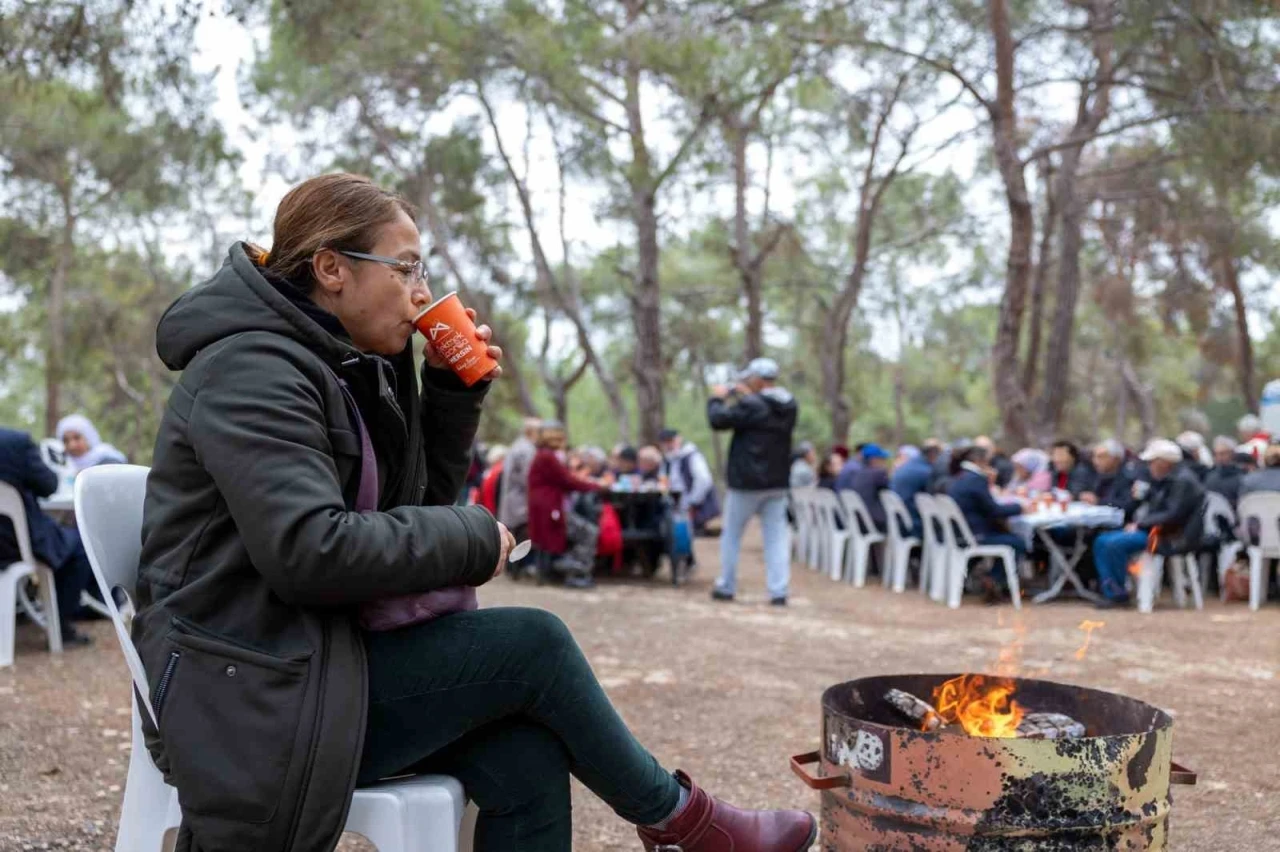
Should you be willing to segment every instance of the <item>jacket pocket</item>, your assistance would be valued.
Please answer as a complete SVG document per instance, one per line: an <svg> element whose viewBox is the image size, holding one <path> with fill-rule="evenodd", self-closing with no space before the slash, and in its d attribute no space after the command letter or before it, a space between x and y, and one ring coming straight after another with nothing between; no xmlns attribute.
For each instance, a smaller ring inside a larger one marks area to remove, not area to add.
<svg viewBox="0 0 1280 852"><path fill-rule="evenodd" d="M310 665L309 655L285 659L191 631L176 620L165 638L166 664L152 697L170 770L183 810L248 823L265 823L274 817L293 758Z"/></svg>

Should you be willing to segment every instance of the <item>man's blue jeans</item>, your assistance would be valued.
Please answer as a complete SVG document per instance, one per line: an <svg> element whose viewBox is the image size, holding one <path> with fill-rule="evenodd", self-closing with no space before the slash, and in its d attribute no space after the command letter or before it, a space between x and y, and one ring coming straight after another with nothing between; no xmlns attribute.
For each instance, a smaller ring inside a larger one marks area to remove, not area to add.
<svg viewBox="0 0 1280 852"><path fill-rule="evenodd" d="M1149 532L1140 530L1135 532L1121 531L1106 532L1098 536L1093 545L1094 561L1098 573L1101 592L1108 598L1114 600L1127 600L1128 596L1126 585L1129 563L1132 557L1145 551L1148 545Z"/></svg>
<svg viewBox="0 0 1280 852"><path fill-rule="evenodd" d="M750 491L729 489L726 494L720 542L721 574L716 583L717 590L731 594L736 594L737 570L742 535L751 517L758 514L762 525L768 594L773 599L787 597L790 574L790 532L786 517L787 495L786 490Z"/></svg>

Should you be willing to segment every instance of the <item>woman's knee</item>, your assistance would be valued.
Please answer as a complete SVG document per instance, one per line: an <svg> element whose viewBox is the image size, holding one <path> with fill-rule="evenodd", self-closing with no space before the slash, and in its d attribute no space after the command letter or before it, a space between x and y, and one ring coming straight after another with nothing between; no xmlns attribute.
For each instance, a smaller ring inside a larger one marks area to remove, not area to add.
<svg viewBox="0 0 1280 852"><path fill-rule="evenodd" d="M524 642L531 646L544 650L557 648L575 642L567 625L556 615L545 610L533 608L512 608L507 611L506 619L508 628Z"/></svg>

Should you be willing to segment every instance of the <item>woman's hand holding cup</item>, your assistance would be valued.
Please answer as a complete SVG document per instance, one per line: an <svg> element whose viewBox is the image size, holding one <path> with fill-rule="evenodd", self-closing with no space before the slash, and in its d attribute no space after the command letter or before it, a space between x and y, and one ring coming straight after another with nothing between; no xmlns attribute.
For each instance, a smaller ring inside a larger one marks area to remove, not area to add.
<svg viewBox="0 0 1280 852"><path fill-rule="evenodd" d="M470 334L468 329L464 329L484 351L484 355L496 364L486 373L478 378L473 371L469 376L462 376L469 386L477 381L489 381L499 378L503 372L500 362L504 351L498 346L490 344L493 333L491 327L485 324L474 326L474 334ZM429 318L424 322L431 308L421 314L415 323L424 337L423 354L427 364L434 369L462 370L471 362L475 362L479 356L474 354L461 366L449 362L433 341L434 332ZM475 309L465 308L466 319L474 325L477 315ZM446 327L446 334L441 340L446 343L455 342L456 338L447 333L452 330ZM456 294L449 294L453 299L456 305Z"/></svg>
<svg viewBox="0 0 1280 852"><path fill-rule="evenodd" d="M515 537L503 523L499 522L497 523L500 539L500 553L499 558L491 579L496 578L502 574L507 564L508 557L516 543Z"/></svg>

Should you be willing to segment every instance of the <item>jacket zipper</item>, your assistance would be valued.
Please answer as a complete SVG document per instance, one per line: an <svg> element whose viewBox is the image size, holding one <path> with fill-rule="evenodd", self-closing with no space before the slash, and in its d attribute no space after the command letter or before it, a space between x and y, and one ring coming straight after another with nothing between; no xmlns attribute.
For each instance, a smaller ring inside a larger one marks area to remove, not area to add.
<svg viewBox="0 0 1280 852"><path fill-rule="evenodd" d="M162 705L177 664L181 656L180 652L172 651L156 690L153 702L153 708L158 724L160 718Z"/></svg>
<svg viewBox="0 0 1280 852"><path fill-rule="evenodd" d="M285 848L292 849L301 824L305 801L311 780L323 717L328 665L328 650L330 642L329 630L325 628L322 634L322 640L320 666L320 677L317 692L317 699L310 744L307 753L307 761L299 793L297 805Z"/></svg>

